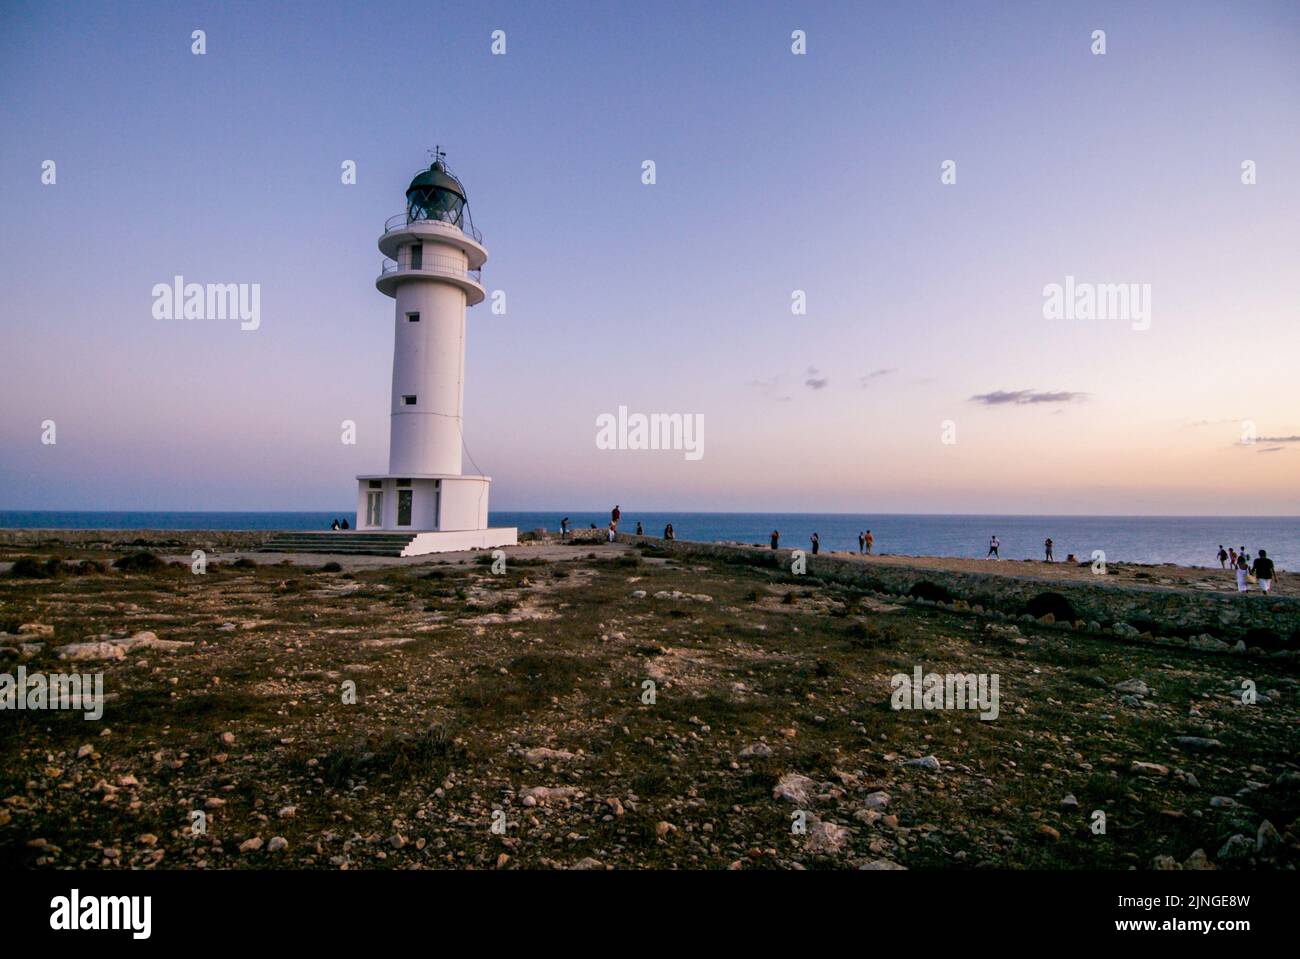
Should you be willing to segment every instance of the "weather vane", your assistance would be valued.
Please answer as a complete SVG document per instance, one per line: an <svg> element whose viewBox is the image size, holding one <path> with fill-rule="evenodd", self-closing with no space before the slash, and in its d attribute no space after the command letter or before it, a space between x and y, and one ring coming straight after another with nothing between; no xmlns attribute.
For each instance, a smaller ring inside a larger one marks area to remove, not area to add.
<svg viewBox="0 0 1300 959"><path fill-rule="evenodd" d="M426 151L434 162L436 162L445 158L445 151L441 150L440 145L435 145L435 148Z"/></svg>

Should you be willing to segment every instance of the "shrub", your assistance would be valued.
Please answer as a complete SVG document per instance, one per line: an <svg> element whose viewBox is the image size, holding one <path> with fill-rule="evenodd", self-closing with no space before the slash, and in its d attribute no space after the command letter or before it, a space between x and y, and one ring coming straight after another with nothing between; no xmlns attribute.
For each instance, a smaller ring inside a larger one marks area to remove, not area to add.
<svg viewBox="0 0 1300 959"><path fill-rule="evenodd" d="M928 581L922 580L912 585L907 594L919 599L935 602L953 602L953 594L946 588L941 585Z"/></svg>
<svg viewBox="0 0 1300 959"><path fill-rule="evenodd" d="M19 557L14 563L9 575L16 578L36 578L43 579L56 577L61 574L63 570L61 561L53 558L43 562L33 557Z"/></svg>
<svg viewBox="0 0 1300 959"><path fill-rule="evenodd" d="M244 569L254 569L258 566L257 562L249 557L241 557L231 564L233 568Z"/></svg>
<svg viewBox="0 0 1300 959"><path fill-rule="evenodd" d="M128 572L155 572L164 566L164 562L152 553L140 551L120 558L113 562L113 568Z"/></svg>
<svg viewBox="0 0 1300 959"><path fill-rule="evenodd" d="M330 561L320 567L320 572L341 572L342 568L340 564L334 561Z"/></svg>
<svg viewBox="0 0 1300 959"><path fill-rule="evenodd" d="M1268 650L1276 650L1283 649L1286 644L1282 636L1275 630L1264 627L1253 627L1248 629L1242 638L1248 647L1257 647Z"/></svg>
<svg viewBox="0 0 1300 959"><path fill-rule="evenodd" d="M1040 618L1049 613L1053 616L1056 622L1073 622L1080 618L1075 608L1065 596L1056 592L1045 592L1036 595L1029 600L1026 607L1027 612L1036 618Z"/></svg>

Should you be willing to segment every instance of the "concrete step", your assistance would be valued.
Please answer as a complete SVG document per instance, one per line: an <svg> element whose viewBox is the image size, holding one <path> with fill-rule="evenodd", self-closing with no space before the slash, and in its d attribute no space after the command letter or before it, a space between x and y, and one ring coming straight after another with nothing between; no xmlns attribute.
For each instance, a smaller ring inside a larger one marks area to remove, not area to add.
<svg viewBox="0 0 1300 959"><path fill-rule="evenodd" d="M348 531L303 532L297 531L274 534L268 537L258 549L263 552L326 553L399 556L415 537L415 534L390 532L356 532Z"/></svg>

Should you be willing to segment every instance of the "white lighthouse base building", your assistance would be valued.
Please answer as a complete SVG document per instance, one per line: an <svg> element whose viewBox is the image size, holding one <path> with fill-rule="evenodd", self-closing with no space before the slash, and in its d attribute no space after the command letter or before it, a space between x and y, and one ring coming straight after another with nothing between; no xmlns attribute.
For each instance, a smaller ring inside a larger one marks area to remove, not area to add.
<svg viewBox="0 0 1300 959"><path fill-rule="evenodd" d="M358 493L356 530L364 532L412 533L412 538L402 551L403 556L472 549L483 549L517 545L517 527L488 527L488 495L491 478L483 476L444 474L420 474L400 477L380 475L358 477Z"/></svg>

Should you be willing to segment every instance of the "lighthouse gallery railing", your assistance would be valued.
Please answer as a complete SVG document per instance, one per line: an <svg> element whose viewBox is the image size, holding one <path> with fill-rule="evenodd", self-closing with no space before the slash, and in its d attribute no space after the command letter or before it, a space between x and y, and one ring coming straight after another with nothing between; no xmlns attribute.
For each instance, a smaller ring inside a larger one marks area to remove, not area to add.
<svg viewBox="0 0 1300 959"><path fill-rule="evenodd" d="M450 213L445 216L431 214L423 217L412 217L406 211L389 218L385 224L385 234L402 229L412 224L427 220L435 220L446 223L457 228L480 244L482 243L482 237L480 233L466 215L462 212L459 220L453 219Z"/></svg>
<svg viewBox="0 0 1300 959"><path fill-rule="evenodd" d="M470 278L477 283L481 283L481 270L468 268L455 259L425 252L419 258L418 264L413 266L408 252L398 259L384 258L381 265L381 275L402 271L428 272L435 275L450 275Z"/></svg>

